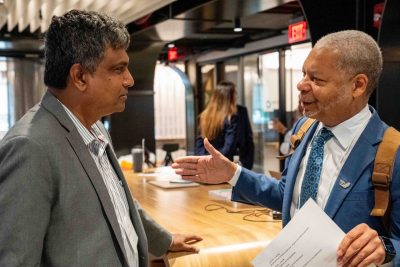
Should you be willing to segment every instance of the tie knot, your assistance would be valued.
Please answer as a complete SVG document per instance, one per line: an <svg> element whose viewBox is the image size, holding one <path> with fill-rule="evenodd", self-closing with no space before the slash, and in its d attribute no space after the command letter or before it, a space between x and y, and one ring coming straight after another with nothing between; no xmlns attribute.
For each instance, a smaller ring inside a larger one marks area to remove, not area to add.
<svg viewBox="0 0 400 267"><path fill-rule="evenodd" d="M316 138L316 142L322 144L323 144L329 140L329 139L333 137L333 133L328 129L324 127L323 127L317 135Z"/></svg>

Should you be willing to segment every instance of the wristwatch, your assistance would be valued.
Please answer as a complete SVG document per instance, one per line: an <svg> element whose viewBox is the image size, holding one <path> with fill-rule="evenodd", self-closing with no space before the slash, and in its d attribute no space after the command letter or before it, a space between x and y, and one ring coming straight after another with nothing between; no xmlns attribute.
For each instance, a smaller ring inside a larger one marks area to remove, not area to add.
<svg viewBox="0 0 400 267"><path fill-rule="evenodd" d="M396 255L396 251L390 239L386 237L380 236L379 237L384 247L386 255L385 254L385 259L383 263L384 264L392 261Z"/></svg>

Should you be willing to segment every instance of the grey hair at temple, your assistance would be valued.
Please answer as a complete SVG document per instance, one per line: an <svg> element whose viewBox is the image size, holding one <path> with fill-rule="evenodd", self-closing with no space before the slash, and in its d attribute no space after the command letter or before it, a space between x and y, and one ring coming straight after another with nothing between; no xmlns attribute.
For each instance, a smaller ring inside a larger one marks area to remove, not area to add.
<svg viewBox="0 0 400 267"><path fill-rule="evenodd" d="M368 78L369 81L367 87L367 96L369 97L377 86L382 70L383 60L381 51L375 40L369 35L363 32L355 30L347 30L329 34L323 37L315 44L314 48L326 48L331 50L338 54L338 69L347 73L351 76L354 76L358 74L365 74Z"/></svg>

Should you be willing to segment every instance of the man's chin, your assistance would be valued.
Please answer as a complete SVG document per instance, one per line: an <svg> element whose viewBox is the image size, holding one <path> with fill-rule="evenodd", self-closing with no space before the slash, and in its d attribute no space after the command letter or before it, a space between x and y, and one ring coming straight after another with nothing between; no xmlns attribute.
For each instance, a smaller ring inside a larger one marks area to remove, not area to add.
<svg viewBox="0 0 400 267"><path fill-rule="evenodd" d="M125 104L117 111L115 111L119 113L124 111L125 109Z"/></svg>
<svg viewBox="0 0 400 267"><path fill-rule="evenodd" d="M319 111L309 111L311 110L307 111L305 110L304 112L303 110L303 115L309 118L315 119L319 119L318 118Z"/></svg>
<svg viewBox="0 0 400 267"><path fill-rule="evenodd" d="M122 105L122 103L117 106L109 115L113 114L114 113L120 113L124 111L125 109L125 101Z"/></svg>

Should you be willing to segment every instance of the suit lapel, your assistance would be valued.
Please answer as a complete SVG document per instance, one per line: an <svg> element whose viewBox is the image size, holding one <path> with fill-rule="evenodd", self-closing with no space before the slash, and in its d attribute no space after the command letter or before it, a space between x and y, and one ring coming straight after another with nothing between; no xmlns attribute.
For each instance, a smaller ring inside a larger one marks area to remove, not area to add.
<svg viewBox="0 0 400 267"><path fill-rule="evenodd" d="M71 145L74 150L76 155L81 163L93 185L96 191L100 201L103 207L108 220L114 232L120 247L125 257L127 257L121 233L119 224L115 212L115 210L101 175L97 168L96 164L94 163L93 159L83 141L80 135L76 129L74 129L66 136Z"/></svg>
<svg viewBox="0 0 400 267"><path fill-rule="evenodd" d="M365 169L374 161L376 152L376 146L382 139L384 131L383 123L378 116L375 110L371 110L373 114L367 126L359 138L348 157L341 170L334 185L326 205L325 207L325 211L329 217L334 218L334 217L348 194L354 187L354 186L360 178Z"/></svg>
<svg viewBox="0 0 400 267"><path fill-rule="evenodd" d="M146 255L147 247L147 239L143 225L140 216L137 211L136 205L134 204L132 196L123 174L117 160L114 151L109 144L106 149L106 152L113 167L117 175L122 182L123 186L129 206L131 219L135 229L136 233L138 236L138 246L139 256ZM99 128L103 131L102 127Z"/></svg>
<svg viewBox="0 0 400 267"><path fill-rule="evenodd" d="M318 126L318 123L314 123L304 136L304 137L300 144L296 149L290 159L289 166L286 177L285 189L285 193L284 195L282 211L285 211L282 215L283 225L286 225L290 220L290 212L294 188L296 181L300 164L304 156L307 149L308 144L312 138L313 135Z"/></svg>
<svg viewBox="0 0 400 267"><path fill-rule="evenodd" d="M74 125L59 102L51 93L47 92L43 98L42 103L43 107L55 116L55 117L67 131L66 137L89 178L97 194L110 224L113 230L121 250L127 260L127 257L118 221L117 220L114 208L107 190L101 175L87 148L84 143L82 138Z"/></svg>

